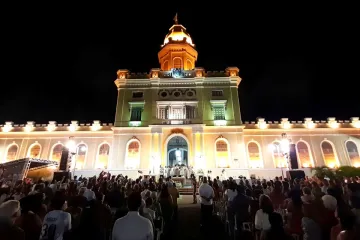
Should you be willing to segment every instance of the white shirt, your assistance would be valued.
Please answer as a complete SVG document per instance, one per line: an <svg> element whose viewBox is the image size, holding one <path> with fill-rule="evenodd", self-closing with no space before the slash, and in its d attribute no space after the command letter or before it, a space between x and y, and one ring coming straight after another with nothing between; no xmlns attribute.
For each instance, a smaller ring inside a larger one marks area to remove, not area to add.
<svg viewBox="0 0 360 240"><path fill-rule="evenodd" d="M119 219L115 222L112 233L112 240L153 240L154 237L152 224L151 224L150 220L139 215L138 211L130 211L126 216Z"/></svg>
<svg viewBox="0 0 360 240"><path fill-rule="evenodd" d="M92 190L88 189L86 189L83 195L83 196L87 198L88 201L95 200L96 198L95 194Z"/></svg>
<svg viewBox="0 0 360 240"><path fill-rule="evenodd" d="M255 228L259 230L269 230L271 227L271 225L269 221L269 216L266 212L265 214L262 209L260 209L256 212L255 219Z"/></svg>
<svg viewBox="0 0 360 240"><path fill-rule="evenodd" d="M42 230L40 236L40 240L52 239L57 240L62 240L63 238L63 234L71 229L71 217L70 213L65 212L61 210L53 210L46 214L42 227ZM52 237L52 233L53 235L54 233L53 238Z"/></svg>
<svg viewBox="0 0 360 240"><path fill-rule="evenodd" d="M238 194L236 189L235 191L234 189L234 191L230 189L227 189L225 192L225 194L227 197L228 202L234 201L233 200L237 195Z"/></svg>
<svg viewBox="0 0 360 240"><path fill-rule="evenodd" d="M212 205L213 203L214 192L213 188L206 183L202 183L199 188L200 202L201 204L208 205ZM204 198L209 198L212 197L209 201Z"/></svg>

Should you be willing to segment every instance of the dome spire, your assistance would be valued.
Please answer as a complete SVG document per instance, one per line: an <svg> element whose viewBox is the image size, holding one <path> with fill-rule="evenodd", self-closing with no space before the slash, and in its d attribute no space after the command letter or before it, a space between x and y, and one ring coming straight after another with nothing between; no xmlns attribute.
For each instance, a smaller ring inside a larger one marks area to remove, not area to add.
<svg viewBox="0 0 360 240"><path fill-rule="evenodd" d="M174 20L174 21L177 26L178 22L178 13L176 13L176 14L173 20Z"/></svg>

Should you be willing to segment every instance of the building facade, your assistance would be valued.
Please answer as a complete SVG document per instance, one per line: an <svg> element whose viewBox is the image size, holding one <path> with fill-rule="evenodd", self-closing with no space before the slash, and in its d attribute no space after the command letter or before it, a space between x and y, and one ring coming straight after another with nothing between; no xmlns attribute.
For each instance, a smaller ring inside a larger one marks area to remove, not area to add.
<svg viewBox="0 0 360 240"><path fill-rule="evenodd" d="M63 147L70 143L74 144L74 156L70 169L78 175L91 176L105 169L115 173L121 173L131 176L136 176L139 170L158 174L160 166L171 166L178 164L193 166L196 171L210 172L214 176L224 174L228 176L249 176L253 174L257 177L272 177L281 175L289 166L303 168L309 175L311 167L324 165L333 168L343 165L360 166L359 148L360 118L353 118L349 121L338 121L334 118L329 118L325 121L314 121L310 118L306 118L302 121L290 121L286 118L272 122L267 122L263 119L259 119L255 122L242 122L241 117L238 90L241 80L238 67L228 67L224 72L211 72L195 66L198 55L193 42L185 27L175 21L164 41L158 54L160 68L151 69L150 73L142 74L135 74L123 69L118 71L115 83L118 93L115 122L110 124L95 121L91 124L83 124L73 121L69 124L61 124L51 121L47 124L36 124L32 122L22 125L7 122L0 126L0 163L28 157L60 161Z"/></svg>

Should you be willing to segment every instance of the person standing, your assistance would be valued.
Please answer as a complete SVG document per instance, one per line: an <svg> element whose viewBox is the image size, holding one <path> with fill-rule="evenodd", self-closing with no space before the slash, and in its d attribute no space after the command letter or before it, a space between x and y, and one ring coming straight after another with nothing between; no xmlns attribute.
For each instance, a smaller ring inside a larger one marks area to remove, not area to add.
<svg viewBox="0 0 360 240"><path fill-rule="evenodd" d="M203 177L203 181L199 188L199 192L201 207L201 219L202 225L206 227L209 226L212 217L213 205L214 191L212 187L207 183L207 179Z"/></svg>

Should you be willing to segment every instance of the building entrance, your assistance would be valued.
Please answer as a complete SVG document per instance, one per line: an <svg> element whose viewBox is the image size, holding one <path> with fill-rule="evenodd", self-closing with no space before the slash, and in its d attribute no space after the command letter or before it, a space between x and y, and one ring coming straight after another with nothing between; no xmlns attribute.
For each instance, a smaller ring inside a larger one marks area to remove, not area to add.
<svg viewBox="0 0 360 240"><path fill-rule="evenodd" d="M187 142L183 137L179 136L174 136L174 137L170 139L167 145L167 166L183 165L187 166L188 164L188 146Z"/></svg>

